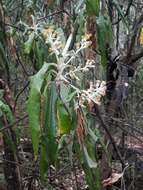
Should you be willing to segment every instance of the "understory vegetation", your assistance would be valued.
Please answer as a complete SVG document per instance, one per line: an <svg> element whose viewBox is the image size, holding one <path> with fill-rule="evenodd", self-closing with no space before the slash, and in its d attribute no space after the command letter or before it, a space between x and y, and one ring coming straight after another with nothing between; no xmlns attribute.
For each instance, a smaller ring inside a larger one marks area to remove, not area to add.
<svg viewBox="0 0 143 190"><path fill-rule="evenodd" d="M143 90L143 2L139 0L68 0L0 0L0 190L99 190L143 190L143 100L142 96Z"/></svg>

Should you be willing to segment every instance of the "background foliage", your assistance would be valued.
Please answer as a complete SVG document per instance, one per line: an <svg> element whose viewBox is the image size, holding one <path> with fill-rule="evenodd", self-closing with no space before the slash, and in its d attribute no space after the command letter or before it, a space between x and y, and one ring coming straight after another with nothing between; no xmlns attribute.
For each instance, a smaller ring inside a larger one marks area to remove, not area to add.
<svg viewBox="0 0 143 190"><path fill-rule="evenodd" d="M138 158L138 153L134 154L136 144L142 145L142 73L143 39L142 24L143 16L141 11L143 7L142 2L131 0L125 2L113 0L82 0L78 1L58 0L26 0L16 1L0 0L0 125L2 150L4 154L3 160L5 167L3 171L8 189L63 189L82 189L98 190L110 188L113 189L136 189L135 176L131 177L127 174L132 173L133 164L141 163L141 158ZM70 170L65 180L60 179L67 167ZM17 168L14 173L11 173L11 165L8 165L7 158L13 166ZM10 175L14 176L13 180L8 180ZM138 173L136 164L133 171ZM127 156L130 149L132 156ZM21 167L25 167L25 171L21 171ZM66 179L70 179L71 175L71 180L66 183ZM132 140L134 147L130 146ZM27 144L30 148L27 152Z"/></svg>

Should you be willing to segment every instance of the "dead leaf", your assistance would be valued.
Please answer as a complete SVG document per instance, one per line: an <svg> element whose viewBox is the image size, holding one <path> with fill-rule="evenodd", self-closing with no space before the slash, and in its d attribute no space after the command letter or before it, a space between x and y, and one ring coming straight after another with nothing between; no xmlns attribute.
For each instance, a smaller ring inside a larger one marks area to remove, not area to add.
<svg viewBox="0 0 143 190"><path fill-rule="evenodd" d="M111 177L107 178L108 179L103 180L102 185L103 183L103 187L111 186L112 185L118 181L123 175L123 173L112 173Z"/></svg>
<svg viewBox="0 0 143 190"><path fill-rule="evenodd" d="M85 126L84 128L85 123L84 119L79 108L77 110L77 127L76 131L79 143L81 148L83 147L84 141L86 135Z"/></svg>
<svg viewBox="0 0 143 190"><path fill-rule="evenodd" d="M143 45L143 27L142 27L140 32L139 41L140 45Z"/></svg>

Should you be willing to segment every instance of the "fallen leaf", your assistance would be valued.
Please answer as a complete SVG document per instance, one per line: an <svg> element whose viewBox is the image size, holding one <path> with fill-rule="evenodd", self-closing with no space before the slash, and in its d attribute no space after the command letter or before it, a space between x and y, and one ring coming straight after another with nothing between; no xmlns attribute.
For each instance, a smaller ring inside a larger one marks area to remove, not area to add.
<svg viewBox="0 0 143 190"><path fill-rule="evenodd" d="M118 173L120 174L116 173L114 173L110 176L112 177L106 178L108 179L103 180L102 185L103 183L103 187L105 187L110 186L118 181L123 175L123 173Z"/></svg>

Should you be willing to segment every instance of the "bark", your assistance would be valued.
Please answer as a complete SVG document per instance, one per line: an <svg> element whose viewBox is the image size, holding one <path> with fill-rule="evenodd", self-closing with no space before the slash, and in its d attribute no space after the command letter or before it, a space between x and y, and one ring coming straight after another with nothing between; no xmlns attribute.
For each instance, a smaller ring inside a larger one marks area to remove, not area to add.
<svg viewBox="0 0 143 190"><path fill-rule="evenodd" d="M4 152L4 173L7 184L7 190L22 190L21 184L21 180L19 164L18 158L17 147L17 141L15 131L10 127L3 132ZM2 1L0 1L0 32L1 34L0 41L4 52L0 52L4 54L2 54L2 61L0 67L2 68L2 72L0 69L0 89L4 91L4 95L3 99L4 103L8 105L13 113L14 115L14 102L11 91L10 90L7 84L10 84L10 74L8 61L5 61L5 59L3 59L4 56L7 55L7 47L9 47L7 43L7 37L5 31L5 24L6 16L3 7ZM3 126L7 126L9 124L8 119L7 119L5 114L3 112L3 116L0 118L2 122Z"/></svg>
<svg viewBox="0 0 143 190"><path fill-rule="evenodd" d="M11 138L13 136L12 140L13 142L11 143L15 145L15 142L16 140L14 136L14 131L10 130L6 131L3 138L4 142L4 171L5 177L7 184L7 190L22 190L21 183L20 169L18 165L19 164L17 155L16 154L16 150L13 150L13 149L10 142L8 142L8 138Z"/></svg>
<svg viewBox="0 0 143 190"><path fill-rule="evenodd" d="M3 132L4 151L4 173L7 184L7 190L22 190L21 179L19 164L17 147L17 143L15 131L10 126L8 129ZM3 80L0 80L0 89L3 89L4 91L4 97L3 97L6 104L9 105L9 106L14 113L14 101L12 100L12 96L8 87L4 82ZM4 113L1 119L3 125L6 126L9 124L5 115Z"/></svg>

